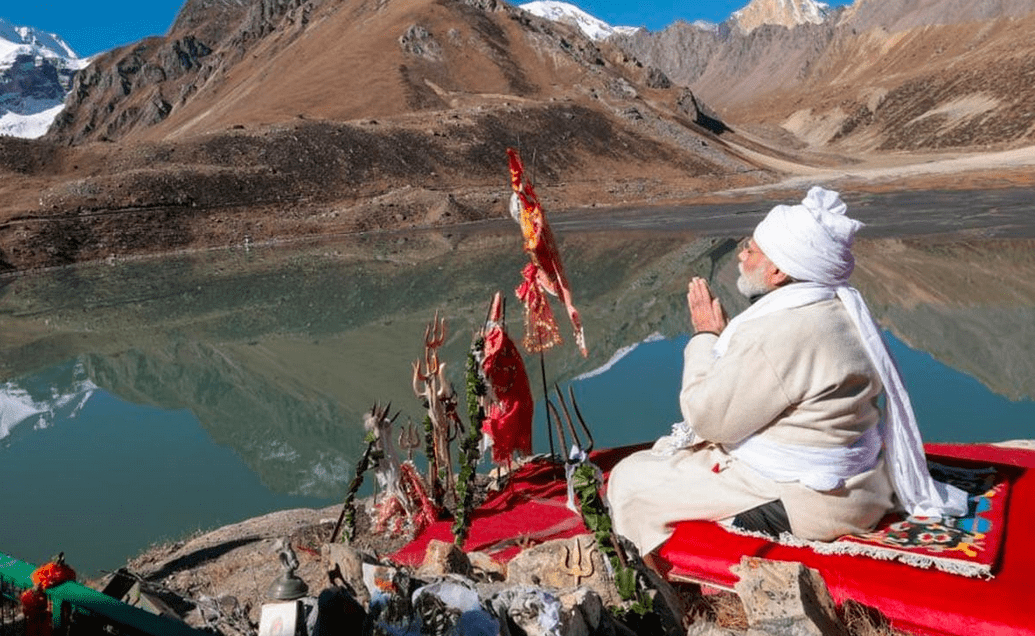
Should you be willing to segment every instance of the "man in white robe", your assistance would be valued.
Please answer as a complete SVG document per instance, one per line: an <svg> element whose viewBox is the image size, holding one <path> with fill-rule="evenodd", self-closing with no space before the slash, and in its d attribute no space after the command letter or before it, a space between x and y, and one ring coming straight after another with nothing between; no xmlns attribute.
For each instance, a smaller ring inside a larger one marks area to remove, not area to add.
<svg viewBox="0 0 1035 636"><path fill-rule="evenodd" d="M923 516L962 515L966 508L964 492L931 479L924 460L922 444L904 386L877 327L859 293L846 283L855 264L849 248L861 223L845 216L846 207L837 193L814 186L799 206L776 206L758 226L739 254L738 289L755 302L731 322L703 279L695 278L689 283L687 298L694 334L685 350L680 406L685 422L649 450L638 452L616 464L609 479L607 495L617 530L647 556L670 536L674 522L693 519L721 521L750 530L777 534L788 531L804 539L825 540L870 529L895 506ZM884 391L887 414L877 404Z"/></svg>

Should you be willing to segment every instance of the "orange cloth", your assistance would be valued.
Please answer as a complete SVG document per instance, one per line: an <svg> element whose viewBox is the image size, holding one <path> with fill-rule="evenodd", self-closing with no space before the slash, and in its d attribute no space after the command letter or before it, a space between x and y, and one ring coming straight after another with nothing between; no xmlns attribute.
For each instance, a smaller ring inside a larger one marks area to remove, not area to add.
<svg viewBox="0 0 1035 636"><path fill-rule="evenodd" d="M584 357L588 355L580 317L573 303L570 287L562 266L555 239L531 183L525 181L523 166L517 151L507 148L512 188L521 205L520 223L524 239L524 249L531 261L524 271L524 281L517 291L519 297L526 305L526 332L524 343L527 350L534 353L550 348L561 341L555 320L542 290L558 296L564 304L573 327L576 343Z"/></svg>

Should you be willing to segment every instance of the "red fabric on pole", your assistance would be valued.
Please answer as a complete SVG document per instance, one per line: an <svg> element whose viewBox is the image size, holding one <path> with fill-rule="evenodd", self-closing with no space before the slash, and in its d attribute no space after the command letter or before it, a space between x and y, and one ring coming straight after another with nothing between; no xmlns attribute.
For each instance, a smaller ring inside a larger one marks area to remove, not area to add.
<svg viewBox="0 0 1035 636"><path fill-rule="evenodd" d="M528 351L534 353L547 349L561 342L556 323L546 301L544 290L559 297L564 304L574 331L576 343L583 357L588 355L580 316L574 305L571 290L563 268L557 244L534 189L533 185L524 178L524 168L517 151L508 147L507 152L512 187L521 204L520 223L524 239L524 250L529 257L533 269L526 267L523 274L525 280L517 290L517 295L526 304L526 334L524 343ZM533 307L533 303L539 303L538 308Z"/></svg>
<svg viewBox="0 0 1035 636"><path fill-rule="evenodd" d="M532 427L534 411L534 401L523 360L517 347L499 322L502 316L497 315L493 317L494 323L485 336L483 371L492 389L492 396L495 400L490 407L481 429L493 439L492 456L494 463L501 465L511 460L514 451L527 455L532 454ZM499 314L498 302L494 301L494 312Z"/></svg>

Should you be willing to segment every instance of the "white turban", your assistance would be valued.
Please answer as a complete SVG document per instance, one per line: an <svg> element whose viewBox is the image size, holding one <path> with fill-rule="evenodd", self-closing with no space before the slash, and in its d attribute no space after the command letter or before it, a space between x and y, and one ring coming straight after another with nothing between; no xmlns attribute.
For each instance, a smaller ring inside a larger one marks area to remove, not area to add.
<svg viewBox="0 0 1035 636"><path fill-rule="evenodd" d="M782 271L794 279L830 285L841 285L847 282L854 268L854 260L851 249L855 234L864 224L845 215L846 207L838 193L814 185L800 205L779 205L773 208L754 231L753 238L759 249Z"/></svg>

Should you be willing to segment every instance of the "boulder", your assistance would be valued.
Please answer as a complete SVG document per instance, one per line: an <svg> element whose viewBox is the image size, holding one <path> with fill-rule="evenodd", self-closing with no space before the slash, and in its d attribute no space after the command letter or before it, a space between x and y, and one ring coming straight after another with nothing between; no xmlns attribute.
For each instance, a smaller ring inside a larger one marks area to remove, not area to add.
<svg viewBox="0 0 1035 636"><path fill-rule="evenodd" d="M508 568L506 563L502 563L491 556L483 552L471 552L466 554L470 562L473 572L476 576L489 582L502 581L507 577Z"/></svg>
<svg viewBox="0 0 1035 636"><path fill-rule="evenodd" d="M837 615L835 604L822 578L817 571L806 567L800 563L768 560L745 556L738 565L732 566L731 571L741 578L734 586L744 605L749 627L748 635L789 636L831 636L846 635L847 631Z"/></svg>
<svg viewBox="0 0 1035 636"><path fill-rule="evenodd" d="M510 585L529 585L562 590L584 586L596 592L606 605L616 605L621 602L604 558L591 535L586 534L566 539L552 540L526 549L513 558L508 565L506 582Z"/></svg>
<svg viewBox="0 0 1035 636"><path fill-rule="evenodd" d="M341 585L361 604L365 607L369 606L370 595L364 582L363 563L373 564L372 558L347 545L338 543L331 543L322 545L321 552L325 567L332 584L337 583Z"/></svg>
<svg viewBox="0 0 1035 636"><path fill-rule="evenodd" d="M456 574L466 577L472 577L472 565L468 556L458 547L454 543L437 540L431 540L426 548L424 560L415 575L421 578L427 578L443 576L450 574Z"/></svg>

